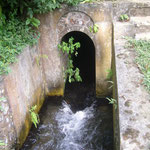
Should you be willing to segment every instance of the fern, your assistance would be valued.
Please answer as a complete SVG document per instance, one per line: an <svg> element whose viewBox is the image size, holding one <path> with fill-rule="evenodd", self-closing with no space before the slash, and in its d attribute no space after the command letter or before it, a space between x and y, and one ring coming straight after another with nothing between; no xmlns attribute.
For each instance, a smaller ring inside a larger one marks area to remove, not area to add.
<svg viewBox="0 0 150 150"><path fill-rule="evenodd" d="M37 123L38 125L40 121L39 116L35 111L37 109L37 105L33 106L29 111L31 116L31 120L35 127L37 128Z"/></svg>
<svg viewBox="0 0 150 150"><path fill-rule="evenodd" d="M106 99L110 102L108 103L114 105L114 108L117 109L117 100L115 99L106 97Z"/></svg>

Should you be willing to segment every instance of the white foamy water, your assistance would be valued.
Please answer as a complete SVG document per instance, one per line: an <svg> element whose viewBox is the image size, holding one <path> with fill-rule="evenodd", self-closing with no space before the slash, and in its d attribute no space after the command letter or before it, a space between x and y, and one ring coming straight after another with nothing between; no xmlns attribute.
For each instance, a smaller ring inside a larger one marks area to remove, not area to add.
<svg viewBox="0 0 150 150"><path fill-rule="evenodd" d="M48 104L45 110L45 112L42 116L41 120L41 124L39 125L37 130L32 131L29 136L27 142L21 150L113 150L112 145L113 140L112 139L112 130L111 119L110 119L112 112L109 108L104 106L102 107L97 106L97 104L94 104L80 111L73 112L70 105L63 101L62 104L56 105L58 104L52 103Z"/></svg>
<svg viewBox="0 0 150 150"><path fill-rule="evenodd" d="M88 107L81 111L77 111L76 113L73 113L69 105L65 102L64 101L61 109L60 109L56 115L56 120L58 124L59 132L62 133L63 138L62 139L58 144L56 149L59 150L98 150L102 150L102 147L100 147L96 148L96 142L94 146L93 144L94 140L95 140L95 143L97 139L95 138L97 126L101 123L101 119L97 120L97 125L92 126L88 123L91 122L94 118L94 110L93 105L90 107ZM94 138L96 139L93 139Z"/></svg>

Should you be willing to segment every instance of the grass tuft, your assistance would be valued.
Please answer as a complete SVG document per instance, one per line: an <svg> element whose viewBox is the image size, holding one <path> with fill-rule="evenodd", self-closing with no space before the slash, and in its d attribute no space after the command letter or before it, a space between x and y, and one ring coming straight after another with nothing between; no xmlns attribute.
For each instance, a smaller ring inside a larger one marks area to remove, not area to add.
<svg viewBox="0 0 150 150"><path fill-rule="evenodd" d="M137 53L136 62L138 65L144 76L144 78L143 83L148 91L149 93L150 91L150 40L136 40L132 38L126 38L127 40L128 47L134 48L135 49Z"/></svg>

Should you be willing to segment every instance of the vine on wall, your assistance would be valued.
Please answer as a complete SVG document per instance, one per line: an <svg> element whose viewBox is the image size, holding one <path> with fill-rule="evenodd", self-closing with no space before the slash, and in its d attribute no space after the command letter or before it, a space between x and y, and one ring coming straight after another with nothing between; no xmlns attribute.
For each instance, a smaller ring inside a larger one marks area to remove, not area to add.
<svg viewBox="0 0 150 150"><path fill-rule="evenodd" d="M82 79L80 75L80 71L79 68L74 68L73 61L73 56L76 56L77 58L78 53L77 51L79 47L80 49L80 44L79 42L73 43L74 39L72 36L71 38L69 38L68 42L66 42L62 41L62 43L58 45L59 50L60 50L64 53L62 54L66 54L68 55L68 59L67 66L66 70L64 70L64 75L65 81L68 77L68 80L70 83L75 81L80 82L82 81Z"/></svg>

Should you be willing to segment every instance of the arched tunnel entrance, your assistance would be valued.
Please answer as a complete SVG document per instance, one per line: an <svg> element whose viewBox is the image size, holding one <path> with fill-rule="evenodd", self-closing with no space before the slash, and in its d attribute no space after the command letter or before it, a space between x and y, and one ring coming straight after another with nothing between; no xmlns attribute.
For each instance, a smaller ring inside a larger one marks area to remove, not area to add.
<svg viewBox="0 0 150 150"><path fill-rule="evenodd" d="M82 79L82 82L73 82L70 84L67 79L65 86L65 90L64 94L65 100L73 106L75 110L80 110L84 109L88 105L90 106L92 102L90 99L91 99L91 97L95 96L95 73L95 48L94 44L92 40L89 36L82 32L77 31L73 31L68 33L62 38L62 41L67 42L68 42L70 37L73 37L74 39L74 43L79 42L80 42L80 47L78 50L78 55L73 57L73 62L74 68L78 67L80 71L80 75ZM78 98L79 96L80 94L80 99Z"/></svg>
<svg viewBox="0 0 150 150"><path fill-rule="evenodd" d="M77 57L73 57L73 64L75 68L79 68L80 72L80 75L82 79L82 82L85 83L91 84L95 83L95 47L93 42L91 38L86 34L82 32L77 31L73 31L68 33L62 38L62 41L67 42L68 42L69 38L72 37L74 38L74 43L76 42L80 42L81 46L78 50L78 55Z"/></svg>

